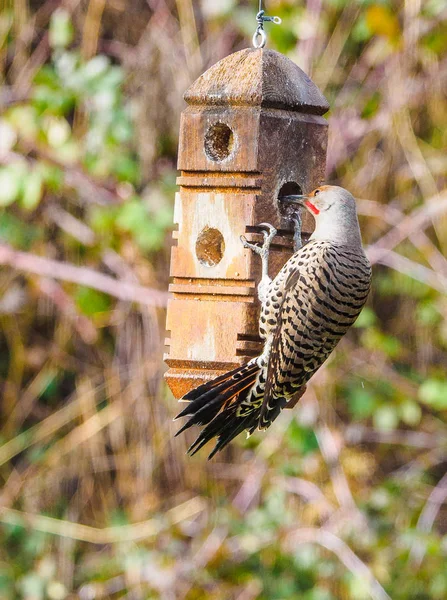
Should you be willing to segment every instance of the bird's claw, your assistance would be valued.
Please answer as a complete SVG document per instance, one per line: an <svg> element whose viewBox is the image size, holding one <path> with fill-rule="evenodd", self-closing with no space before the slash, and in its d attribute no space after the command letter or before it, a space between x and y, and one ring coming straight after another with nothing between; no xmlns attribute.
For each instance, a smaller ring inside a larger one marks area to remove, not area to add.
<svg viewBox="0 0 447 600"><path fill-rule="evenodd" d="M293 238L294 242L294 252L296 252L303 246L301 233L302 225L302 220L300 212L296 212L291 219L293 223L294 229L294 234Z"/></svg>
<svg viewBox="0 0 447 600"><path fill-rule="evenodd" d="M268 253L269 248L271 243L273 239L276 235L277 231L275 227L268 223L260 223L257 227L264 228L262 233L264 240L262 246L259 246L255 244L249 243L244 235L240 235L240 239L244 247L250 249L256 253L262 256L264 254Z"/></svg>
<svg viewBox="0 0 447 600"><path fill-rule="evenodd" d="M240 239L244 248L247 248L252 250L253 251L259 253L257 252L261 249L259 247L254 244L248 242L245 236L241 234Z"/></svg>
<svg viewBox="0 0 447 600"><path fill-rule="evenodd" d="M257 226L265 228L262 232L264 239L264 246L267 245L269 246L271 242L276 235L277 233L277 229L272 225L268 223L261 223Z"/></svg>

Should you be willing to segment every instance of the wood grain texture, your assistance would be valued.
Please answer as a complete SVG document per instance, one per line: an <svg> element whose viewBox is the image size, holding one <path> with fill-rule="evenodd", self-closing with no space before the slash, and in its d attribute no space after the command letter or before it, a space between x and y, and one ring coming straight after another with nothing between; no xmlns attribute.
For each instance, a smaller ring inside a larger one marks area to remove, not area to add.
<svg viewBox="0 0 447 600"><path fill-rule="evenodd" d="M329 107L323 95L303 71L283 55L271 50L246 49L226 57L197 79L184 96L188 104L181 116L178 165L181 174L178 180L180 189L176 196L174 219L179 229L173 233L174 242L171 255L172 299L168 305L166 363L170 367L165 377L177 399L199 383L216 376L216 372L224 371L245 362L261 350L261 341L258 334L259 304L256 295L256 285L260 278L260 265L257 257L242 247L239 237L243 233L250 241L262 241L259 223L268 221L280 230L272 249L269 273L274 276L292 253L292 223L278 201L278 194L284 184L293 183L306 193L324 181L327 140L327 123L322 116ZM219 246L215 252L198 252L210 229ZM308 217L304 223L304 231L311 232L312 222ZM209 262L202 259L209 255L213 258Z"/></svg>

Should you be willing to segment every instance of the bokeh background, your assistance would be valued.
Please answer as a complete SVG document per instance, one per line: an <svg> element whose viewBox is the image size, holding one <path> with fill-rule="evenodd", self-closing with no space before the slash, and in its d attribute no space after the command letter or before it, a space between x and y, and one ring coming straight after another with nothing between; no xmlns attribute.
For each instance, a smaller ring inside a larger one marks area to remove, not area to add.
<svg viewBox="0 0 447 600"><path fill-rule="evenodd" d="M447 190L447 61L446 8L444 0L320 0L267 2L267 11L283 18L282 26L268 25L269 46L286 54L309 74L331 103L327 179L348 188L358 198L362 229L374 272L373 291L360 319L294 411L286 411L265 434L239 439L210 463L203 452L191 459L185 456L187 438L174 439L176 404L163 382L163 349L179 119L186 87L219 58L250 45L258 2L227 0L3 0L0 18L0 394L0 598L33 600L74 598L282 600L443 599L447 598L447 380Z"/></svg>

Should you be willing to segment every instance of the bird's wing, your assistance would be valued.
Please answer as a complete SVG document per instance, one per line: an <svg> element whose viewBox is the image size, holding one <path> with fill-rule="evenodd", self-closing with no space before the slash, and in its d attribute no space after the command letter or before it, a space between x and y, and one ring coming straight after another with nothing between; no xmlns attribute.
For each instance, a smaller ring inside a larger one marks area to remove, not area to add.
<svg viewBox="0 0 447 600"><path fill-rule="evenodd" d="M325 247L305 246L300 253L300 259L289 275L284 286L283 299L279 312L268 362L265 392L259 422L259 429L267 428L285 405L308 380L327 358L337 343L357 317L367 297L367 292L359 297L358 301L352 302L352 290L347 289L357 284L347 284L336 265L337 261L329 260L328 251Z"/></svg>

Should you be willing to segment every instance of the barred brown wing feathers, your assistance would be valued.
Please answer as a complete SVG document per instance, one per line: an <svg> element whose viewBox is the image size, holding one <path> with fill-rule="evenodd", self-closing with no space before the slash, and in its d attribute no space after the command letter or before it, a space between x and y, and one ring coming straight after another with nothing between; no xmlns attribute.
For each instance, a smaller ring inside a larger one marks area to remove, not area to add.
<svg viewBox="0 0 447 600"><path fill-rule="evenodd" d="M258 368L256 364L246 364L196 388L193 392L184 396L184 399L190 399L189 404L176 417L176 419L186 416L191 417L176 434L177 436L184 431L194 425L202 425L208 423L223 409L227 408L230 403L235 400L240 398L246 390L252 386L256 379Z"/></svg>
<svg viewBox="0 0 447 600"><path fill-rule="evenodd" d="M259 424L260 429L267 428L276 417L287 401L286 379L290 379L292 366L294 371L293 379L297 384L296 389L300 388L299 381L305 377L305 366L309 352L300 349L301 344L305 339L305 346L310 344L312 324L306 318L309 312L312 295L310 288L316 257L312 251L315 247L315 243L310 242L296 254L295 264L288 276L283 291L283 301L280 308L269 357L266 380L266 386ZM288 386L290 392L292 386Z"/></svg>
<svg viewBox="0 0 447 600"><path fill-rule="evenodd" d="M308 244L300 254L302 259L297 261L286 282L283 301L279 313L269 358L266 386L259 424L260 429L267 428L277 416L286 403L310 378L328 357L338 342L356 319L368 295L370 275L368 263L364 255L345 251L338 253L338 249L327 243L314 241Z"/></svg>

